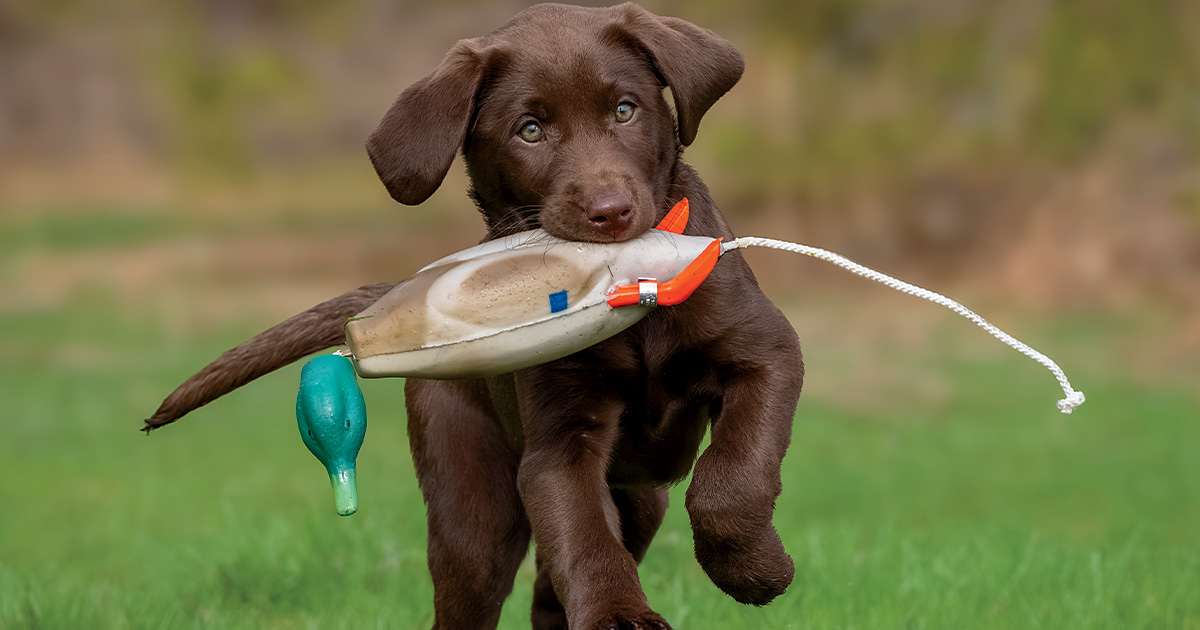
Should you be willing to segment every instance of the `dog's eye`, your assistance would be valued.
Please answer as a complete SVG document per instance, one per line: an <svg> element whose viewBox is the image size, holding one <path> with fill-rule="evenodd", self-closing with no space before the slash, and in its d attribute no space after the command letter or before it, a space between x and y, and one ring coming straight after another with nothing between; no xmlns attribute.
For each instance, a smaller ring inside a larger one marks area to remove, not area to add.
<svg viewBox="0 0 1200 630"><path fill-rule="evenodd" d="M543 130L536 122L529 122L521 128L518 135L520 136L522 140L528 143L538 143L543 137Z"/></svg>
<svg viewBox="0 0 1200 630"><path fill-rule="evenodd" d="M615 116L618 123L625 123L630 121L634 115L635 107L632 103L622 102L617 106Z"/></svg>

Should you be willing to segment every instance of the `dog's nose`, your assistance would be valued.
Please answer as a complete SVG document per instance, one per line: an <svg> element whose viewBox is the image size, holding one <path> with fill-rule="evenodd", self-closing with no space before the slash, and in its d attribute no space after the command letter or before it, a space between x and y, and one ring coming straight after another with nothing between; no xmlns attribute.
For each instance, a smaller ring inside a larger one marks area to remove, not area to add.
<svg viewBox="0 0 1200 630"><path fill-rule="evenodd" d="M629 227L632 218L633 208L631 195L627 192L620 192L602 195L592 199L587 208L586 215L592 227L612 237L616 238Z"/></svg>

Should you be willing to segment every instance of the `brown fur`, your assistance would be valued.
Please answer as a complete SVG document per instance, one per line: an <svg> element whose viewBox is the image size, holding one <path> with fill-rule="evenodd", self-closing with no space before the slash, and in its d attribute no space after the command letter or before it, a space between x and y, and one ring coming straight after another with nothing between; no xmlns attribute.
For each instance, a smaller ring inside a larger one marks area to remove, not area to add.
<svg viewBox="0 0 1200 630"><path fill-rule="evenodd" d="M148 432L175 421L184 415L257 378L308 355L344 343L343 323L348 319L380 299L396 283L379 283L364 286L317 305L259 334L249 341L225 352L217 359L188 379L167 397L151 417L145 421L143 431Z"/></svg>
<svg viewBox="0 0 1200 630"><path fill-rule="evenodd" d="M636 570L667 509L666 488L694 472L686 497L698 561L716 585L739 601L762 606L787 589L795 569L770 521L803 374L799 343L786 318L764 297L739 252L733 250L684 304L658 309L623 333L567 358L499 377L459 381L407 380L406 391L411 451L428 512L428 561L435 589L435 629L493 628L531 538L537 542L537 568L532 619L535 628L668 628L667 622L650 609ZM742 59L729 43L705 29L628 4L601 10L538 4L490 35L457 43L434 73L403 91L368 142L368 153L390 193L402 203L418 204L434 192L461 147L489 238L539 226L562 238L592 241L625 240L650 229L682 196L691 200L688 234L733 238L699 177L679 156L695 138L702 115L741 77ZM341 324L386 284L334 299L282 324L217 360L170 397L147 426L158 426L273 368L341 341ZM517 135L527 122L539 123L544 136L532 145ZM623 101L636 105L630 121L614 120L614 109ZM668 85L675 101L677 126L661 93ZM711 445L697 457L704 433L711 428ZM249 367L239 365L245 355L258 358Z"/></svg>

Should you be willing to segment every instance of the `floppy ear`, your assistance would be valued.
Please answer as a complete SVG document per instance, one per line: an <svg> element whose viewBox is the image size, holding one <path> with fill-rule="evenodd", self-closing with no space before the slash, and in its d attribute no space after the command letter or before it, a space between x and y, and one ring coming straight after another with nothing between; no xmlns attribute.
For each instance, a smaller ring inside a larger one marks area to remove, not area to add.
<svg viewBox="0 0 1200 630"><path fill-rule="evenodd" d="M629 3L616 8L623 12L624 23L620 26L632 36L648 55L653 65L674 96L681 144L688 146L694 141L701 118L717 100L735 85L742 75L744 64L742 57L733 45L710 30L673 17L659 17L634 4Z"/></svg>
<svg viewBox="0 0 1200 630"><path fill-rule="evenodd" d="M378 175L393 198L403 204L414 205L422 203L439 187L464 139L482 73L481 58L469 41L462 41L454 46L433 73L415 83L403 91L366 142L366 149Z"/></svg>

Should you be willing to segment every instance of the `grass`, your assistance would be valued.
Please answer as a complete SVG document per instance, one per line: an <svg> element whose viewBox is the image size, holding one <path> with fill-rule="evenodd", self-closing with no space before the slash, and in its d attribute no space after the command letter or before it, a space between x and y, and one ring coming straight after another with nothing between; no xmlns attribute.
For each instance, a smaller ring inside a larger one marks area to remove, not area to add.
<svg viewBox="0 0 1200 630"><path fill-rule="evenodd" d="M879 361L889 382L939 381L942 395L857 404L837 391L815 387L800 403L775 522L799 569L791 590L767 608L741 607L712 586L693 559L681 487L640 574L651 604L680 628L1200 628L1200 457L1200 400L1187 389L1131 383L1109 368L1113 357L1068 368L1091 400L1072 417L1055 413L1053 383L1039 369L1010 353L971 354L940 334L941 341L917 353L898 352ZM195 338L180 337L160 316L93 291L75 294L67 308L0 312L0 532L0 628L404 628L430 625L432 592L424 562L424 515L407 453L399 380L364 381L371 422L359 464L360 514L337 518L325 474L297 437L291 409L300 366L290 366L146 438L136 429L168 390L217 353L261 328L262 321L238 321ZM854 369L837 369L837 340L813 339L808 346L810 381L855 379ZM533 565L527 560L503 614L502 628L527 628ZM1120 327L1090 322L1087 335L1055 341L1055 357L1088 356Z"/></svg>

